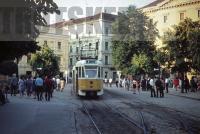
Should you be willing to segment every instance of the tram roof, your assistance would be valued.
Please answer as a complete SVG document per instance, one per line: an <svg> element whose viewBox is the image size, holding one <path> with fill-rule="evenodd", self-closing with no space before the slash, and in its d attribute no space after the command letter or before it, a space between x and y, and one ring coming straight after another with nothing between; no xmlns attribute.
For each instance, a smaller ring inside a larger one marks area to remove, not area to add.
<svg viewBox="0 0 200 134"><path fill-rule="evenodd" d="M101 61L92 59L87 59L85 60L81 60L77 62L75 66L79 66L88 65L103 65Z"/></svg>

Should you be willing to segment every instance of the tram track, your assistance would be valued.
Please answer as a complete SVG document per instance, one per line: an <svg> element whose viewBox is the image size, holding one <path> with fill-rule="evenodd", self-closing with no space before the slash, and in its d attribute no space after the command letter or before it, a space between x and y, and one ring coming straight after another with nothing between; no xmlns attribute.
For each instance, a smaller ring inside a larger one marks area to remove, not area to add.
<svg viewBox="0 0 200 134"><path fill-rule="evenodd" d="M82 113L88 117L89 128L95 130L92 132L99 134L108 134L113 133L118 134L125 133L131 128L124 128L123 132L122 130L117 131L119 126L123 126L124 122L129 122L129 126L133 125L135 130L141 130L140 132L144 134L148 134L152 133L152 123L154 129L155 127L155 132L162 133L165 128L169 129L173 134L173 130L177 130L177 133L182 133L195 134L200 132L200 128L196 125L199 121L194 122L194 120L190 118L190 115L186 115L182 112L177 110L166 107L161 106L147 102L135 99L127 100L127 96L122 95L115 93L110 92L106 92L103 97L97 100L93 98L94 99L87 99L78 97L81 103L80 108ZM126 107L130 105L130 110L137 113L132 116L129 112L118 107L115 103L120 103ZM109 99L114 100L119 100L114 103L109 103ZM149 116L156 120L152 122L149 119ZM80 134L84 131L84 128L80 129L82 130L78 130ZM117 121L112 119L114 118L118 118ZM110 126L109 130L105 126ZM81 123L79 119L78 124ZM136 132L130 132L131 134ZM112 116L114 113L115 117ZM117 127L117 123L119 124Z"/></svg>
<svg viewBox="0 0 200 134"><path fill-rule="evenodd" d="M115 134L128 133L126 134L138 133L147 134L144 128L136 122L124 114L119 111L114 109L110 106L102 101L97 101L91 100L87 102L83 101L82 102L83 108L85 112L90 119L96 130L98 134L109 134L114 132ZM92 104L94 107L94 105L99 106L99 108L95 107L95 112L94 110L89 108L88 103ZM104 119L105 121L103 122L100 120L97 119L102 119L100 118L104 116L106 117ZM98 113L101 114L103 114L99 116ZM101 110L99 112L99 109L103 109ZM110 126L110 128L106 127L109 126ZM106 114L108 116L105 116Z"/></svg>
<svg viewBox="0 0 200 134"><path fill-rule="evenodd" d="M92 123L94 126L98 134L102 134L102 133L95 122L92 116L89 112L85 104L82 102L82 107L83 105L84 110Z"/></svg>
<svg viewBox="0 0 200 134"><path fill-rule="evenodd" d="M127 98L124 98L124 96L121 96L118 94L113 93L105 91L109 94L109 99L111 96L114 100L115 97L117 100L120 100L120 102L130 106L132 108L137 111L141 112L141 109L143 109L143 112L151 115L160 116L157 118L159 118L168 122L172 122L168 119L171 118L177 122L177 125L175 122L173 128L176 127L181 130L182 133L194 134L200 132L200 128L198 127L194 129L191 125L190 123L194 121L192 118L191 120L187 117L190 117L195 118L195 117L184 113L180 111L178 111L174 109L166 107L158 106L154 104L142 101L138 101L133 99L131 99L131 103L129 100L126 104ZM199 121L195 121L197 123L198 125ZM144 124L143 122L145 128L145 123L143 119ZM156 109L156 113L155 111ZM172 112L169 112L170 111ZM182 115L184 116L181 116ZM161 117L163 118L160 118Z"/></svg>
<svg viewBox="0 0 200 134"><path fill-rule="evenodd" d="M131 118L125 114L118 110L113 108L113 106L108 105L110 104L105 103L105 101L102 102L109 107L109 108L113 110L125 119L133 124L139 128L143 130L143 134L148 134L145 126L144 118L142 112L138 111L138 112L140 116L141 121L141 125L140 125L135 121Z"/></svg>

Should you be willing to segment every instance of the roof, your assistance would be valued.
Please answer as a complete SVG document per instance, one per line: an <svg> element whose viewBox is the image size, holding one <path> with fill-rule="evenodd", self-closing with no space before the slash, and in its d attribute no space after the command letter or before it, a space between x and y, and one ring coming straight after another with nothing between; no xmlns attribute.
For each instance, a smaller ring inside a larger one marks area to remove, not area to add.
<svg viewBox="0 0 200 134"><path fill-rule="evenodd" d="M141 8L147 8L151 7L156 6L160 3L161 3L166 0L156 0L147 5Z"/></svg>
<svg viewBox="0 0 200 134"><path fill-rule="evenodd" d="M49 25L51 26L49 27L54 27L59 28L63 27L67 25L79 24L80 23L90 21L97 20L101 18L101 14L102 14L102 19L105 20L110 21L114 21L117 16L118 15L116 15L105 13L100 13L93 16L90 16L82 18L67 20L69 21L64 21Z"/></svg>

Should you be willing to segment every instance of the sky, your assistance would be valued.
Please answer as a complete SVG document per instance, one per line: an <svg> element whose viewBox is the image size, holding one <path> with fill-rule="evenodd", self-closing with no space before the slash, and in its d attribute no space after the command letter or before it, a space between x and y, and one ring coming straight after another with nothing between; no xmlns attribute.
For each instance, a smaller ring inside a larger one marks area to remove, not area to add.
<svg viewBox="0 0 200 134"><path fill-rule="evenodd" d="M68 20L71 18L79 18L87 16L90 16L101 11L107 12L115 14L117 13L117 11L129 6L130 5L134 5L139 8L150 3L156 0L54 0L54 2L56 2L61 11L61 15L58 16L54 14L55 15L50 15L47 20L50 24L64 20ZM104 7L104 9L98 8L96 7ZM89 7L91 8L88 8Z"/></svg>

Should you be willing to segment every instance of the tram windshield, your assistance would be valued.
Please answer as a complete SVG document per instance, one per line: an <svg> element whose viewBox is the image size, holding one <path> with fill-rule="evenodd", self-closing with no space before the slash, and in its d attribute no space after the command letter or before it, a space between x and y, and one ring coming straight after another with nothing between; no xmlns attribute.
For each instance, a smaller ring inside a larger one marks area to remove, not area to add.
<svg viewBox="0 0 200 134"><path fill-rule="evenodd" d="M97 76L97 67L95 66L85 66L85 74L86 78L96 78Z"/></svg>

